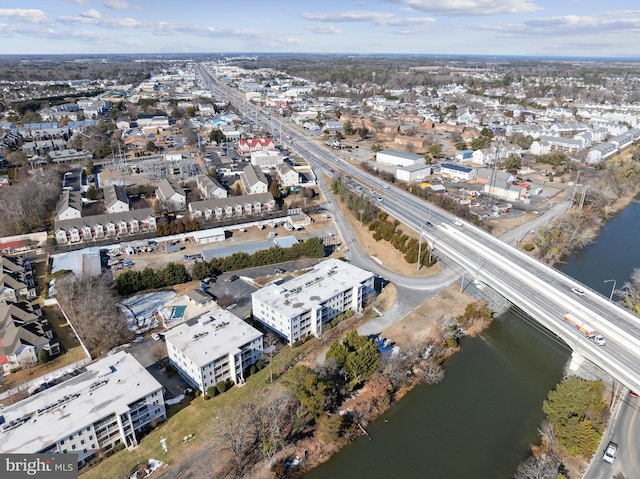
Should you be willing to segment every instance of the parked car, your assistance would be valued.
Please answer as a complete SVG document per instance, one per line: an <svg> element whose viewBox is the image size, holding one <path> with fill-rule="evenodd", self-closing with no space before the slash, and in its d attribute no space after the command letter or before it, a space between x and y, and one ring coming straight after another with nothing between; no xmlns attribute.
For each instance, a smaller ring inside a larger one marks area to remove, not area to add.
<svg viewBox="0 0 640 479"><path fill-rule="evenodd" d="M232 282L237 280L238 278L239 280L239 276L235 275L231 275L228 279L229 282Z"/></svg>

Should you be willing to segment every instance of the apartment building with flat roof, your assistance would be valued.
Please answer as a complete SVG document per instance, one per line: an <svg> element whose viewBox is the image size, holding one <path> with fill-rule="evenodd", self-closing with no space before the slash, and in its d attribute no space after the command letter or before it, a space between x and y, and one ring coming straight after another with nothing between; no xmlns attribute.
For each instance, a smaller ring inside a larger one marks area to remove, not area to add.
<svg viewBox="0 0 640 479"><path fill-rule="evenodd" d="M122 351L88 365L77 374L55 385L42 385L46 389L10 406L0 409L0 453L77 453L80 466L100 452L107 452L119 443L130 449L137 447L140 436L157 423L167 419L162 386L130 353Z"/></svg>
<svg viewBox="0 0 640 479"><path fill-rule="evenodd" d="M361 311L367 298L374 293L374 274L345 262L333 258L320 263L312 270L283 284L271 284L251 294L254 319L259 321L286 339L291 344L309 334L319 337L323 330L323 324L328 322L340 314L350 310L356 313Z"/></svg>
<svg viewBox="0 0 640 479"><path fill-rule="evenodd" d="M232 313L219 307L216 307L210 311L186 322L166 332L165 337L168 357L172 365L187 382L205 394L209 387L215 387L218 382L229 379L237 384L242 384L245 380L244 372L262 358L263 342L263 334Z"/></svg>

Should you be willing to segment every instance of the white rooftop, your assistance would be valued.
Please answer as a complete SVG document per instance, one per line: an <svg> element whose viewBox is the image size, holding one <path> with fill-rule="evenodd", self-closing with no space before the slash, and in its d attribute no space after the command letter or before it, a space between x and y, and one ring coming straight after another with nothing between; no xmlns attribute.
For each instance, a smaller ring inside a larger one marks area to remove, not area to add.
<svg viewBox="0 0 640 479"><path fill-rule="evenodd" d="M373 273L359 268L341 260L330 259L320 263L311 271L280 285L273 284L265 287L253 293L253 297L258 301L265 304L271 308L288 317L294 316L319 304L344 291L371 278Z"/></svg>
<svg viewBox="0 0 640 479"><path fill-rule="evenodd" d="M121 351L104 359L86 366L85 371L61 383L10 406L0 409L0 417L4 418L4 424L0 425L0 453L35 453L105 417L117 412L121 413L129 409L129 404L161 388L160 384L153 377L135 358L125 351ZM11 427L12 420L16 423Z"/></svg>
<svg viewBox="0 0 640 479"><path fill-rule="evenodd" d="M199 367L206 365L217 359L230 353L237 354L242 346L260 337L262 333L228 311L218 307L200 316L173 328L165 333L165 341L171 344Z"/></svg>

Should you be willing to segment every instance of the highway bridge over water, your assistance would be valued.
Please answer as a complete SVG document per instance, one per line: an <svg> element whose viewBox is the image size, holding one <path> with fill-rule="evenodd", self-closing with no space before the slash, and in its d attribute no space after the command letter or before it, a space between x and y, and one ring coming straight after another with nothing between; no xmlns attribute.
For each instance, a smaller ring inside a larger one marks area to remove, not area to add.
<svg viewBox="0 0 640 479"><path fill-rule="evenodd" d="M454 223L455 217L419 199L407 192L393 187L386 189L386 183L334 155L331 151L306 138L297 128L245 101L240 93L218 82L204 67L200 67L200 72L208 87L217 94L225 97L247 114L273 131L277 127L289 140L289 148L303 156L319 172L330 174L336 169L353 181L375 191L374 196L383 195L380 207L419 233L436 255L446 256L449 260L461 266L470 278L493 289L564 341L573 351L574 362L586 358L633 391L640 392L640 319L607 298L501 240L466 222L459 226ZM600 346L564 321L563 317L568 312L591 325L606 338L606 345ZM573 287L584 291L583 295L574 294Z"/></svg>

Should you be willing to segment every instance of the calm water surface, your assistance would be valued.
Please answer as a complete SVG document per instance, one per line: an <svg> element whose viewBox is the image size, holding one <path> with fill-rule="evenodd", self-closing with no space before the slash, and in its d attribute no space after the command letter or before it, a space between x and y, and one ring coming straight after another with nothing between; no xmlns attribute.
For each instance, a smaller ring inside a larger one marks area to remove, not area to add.
<svg viewBox="0 0 640 479"><path fill-rule="evenodd" d="M440 385L417 387L382 417L367 427L373 439L360 438L336 455L329 461L306 475L306 479L380 479L384 478L421 479L509 479L517 465L528 453L529 445L537 441L537 428L544 416L541 407L548 392L561 379L563 367L571 352L552 335L539 327L515 308L497 319L485 333L476 339L466 339L462 344L462 351L445 364L446 378ZM569 258L558 268L608 297L613 284L604 280L616 279L618 289L640 265L640 248L636 247L640 234L640 202L636 199L631 205L610 220L595 243Z"/></svg>

